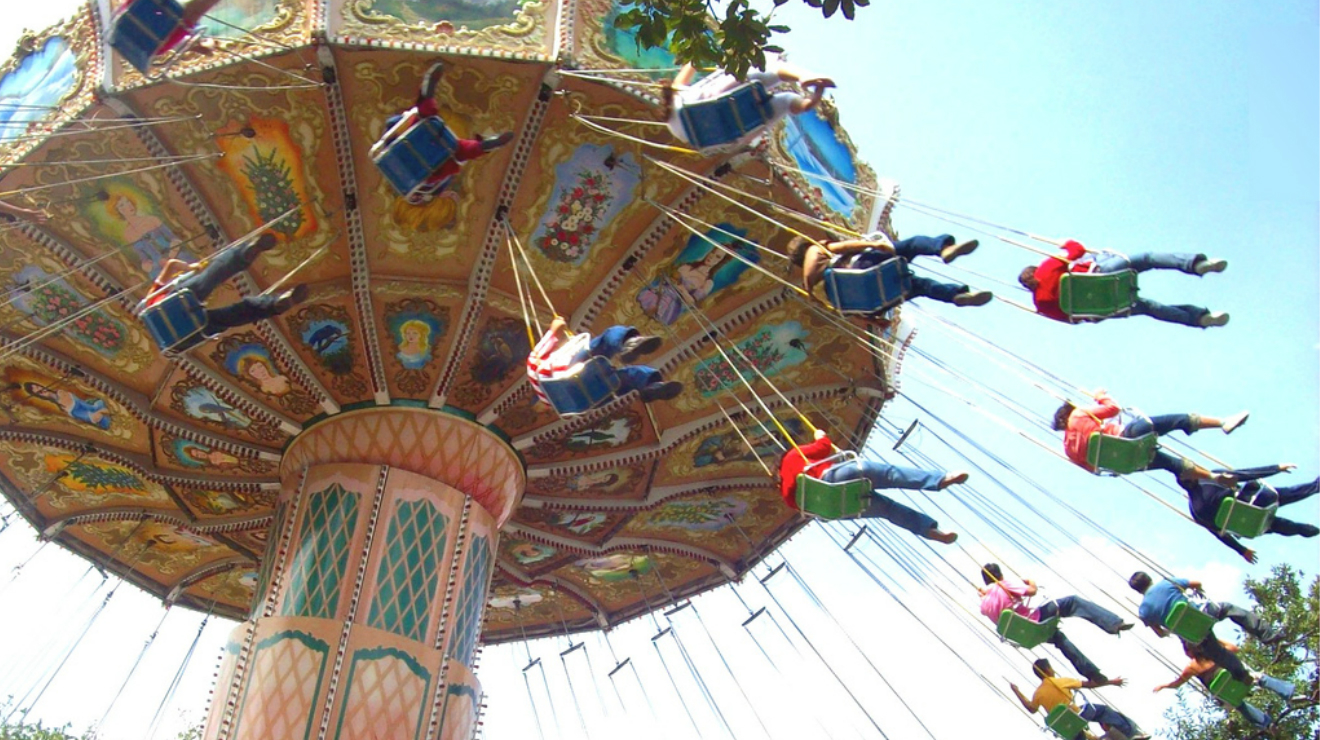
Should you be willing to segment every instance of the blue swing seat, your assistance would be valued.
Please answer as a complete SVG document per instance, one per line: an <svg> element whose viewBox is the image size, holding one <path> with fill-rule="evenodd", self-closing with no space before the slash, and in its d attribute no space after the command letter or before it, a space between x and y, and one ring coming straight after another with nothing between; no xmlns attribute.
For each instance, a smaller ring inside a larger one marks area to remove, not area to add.
<svg viewBox="0 0 1320 740"><path fill-rule="evenodd" d="M827 299L842 313L848 315L869 315L886 311L901 303L910 290L912 278L903 258L894 257L871 267L863 269L837 268L831 267L825 270L824 280Z"/></svg>
<svg viewBox="0 0 1320 740"><path fill-rule="evenodd" d="M1004 609L1001 613L997 623L997 632L1002 639L1025 649L1031 649L1051 639L1057 631L1059 618L1053 617L1043 622L1037 622L1017 613L1012 609Z"/></svg>
<svg viewBox="0 0 1320 740"><path fill-rule="evenodd" d="M1216 527L1221 535L1229 533L1246 538L1253 538L1266 534L1272 524L1278 509L1278 503L1261 506L1255 505L1261 493L1274 490L1266 484L1259 483L1260 488L1250 502L1229 495L1221 502L1214 521Z"/></svg>
<svg viewBox="0 0 1320 740"><path fill-rule="evenodd" d="M773 111L770 104L771 96L760 82L750 82L712 99L683 105L679 110L679 117L687 142L699 150L712 149L733 143L770 122L773 117Z"/></svg>
<svg viewBox="0 0 1320 740"><path fill-rule="evenodd" d="M207 322L206 309L190 290L185 289L172 292L161 301L143 310L140 317L152 338L165 354L170 355L189 349L206 339L205 328Z"/></svg>
<svg viewBox="0 0 1320 740"><path fill-rule="evenodd" d="M1059 309L1073 321L1092 321L1130 314L1137 297L1137 273L1131 269L1110 273L1069 273L1061 277L1059 285Z"/></svg>
<svg viewBox="0 0 1320 740"><path fill-rule="evenodd" d="M608 358L597 356L573 366L565 375L541 381L541 388L551 405L560 416L570 416L583 413L603 404L613 397L622 383L618 375Z"/></svg>
<svg viewBox="0 0 1320 740"><path fill-rule="evenodd" d="M1068 704L1062 703L1057 705L1047 714L1046 725L1056 734L1065 740L1075 740L1086 730L1088 723L1075 711Z"/></svg>
<svg viewBox="0 0 1320 740"><path fill-rule="evenodd" d="M398 192L411 200L428 190L427 182L440 167L453 158L458 145L458 138L438 116L432 116L419 119L416 110L406 113L371 149L370 156L383 175ZM440 189L433 185L429 190L436 191Z"/></svg>
<svg viewBox="0 0 1320 740"><path fill-rule="evenodd" d="M1216 622L1214 618L1184 600L1176 603L1171 607L1164 620L1165 627L1182 639L1192 644L1199 644L1210 635Z"/></svg>
<svg viewBox="0 0 1320 740"><path fill-rule="evenodd" d="M1088 438L1087 451L1087 462L1098 473L1107 473L1122 475L1148 469L1154 457L1158 443L1158 435L1150 433L1134 438L1120 437L1093 431Z"/></svg>
<svg viewBox="0 0 1320 740"><path fill-rule="evenodd" d="M179 28L182 22L183 9L178 0L134 0L113 18L110 36L110 46L143 75L148 75L153 60L164 44Z"/></svg>

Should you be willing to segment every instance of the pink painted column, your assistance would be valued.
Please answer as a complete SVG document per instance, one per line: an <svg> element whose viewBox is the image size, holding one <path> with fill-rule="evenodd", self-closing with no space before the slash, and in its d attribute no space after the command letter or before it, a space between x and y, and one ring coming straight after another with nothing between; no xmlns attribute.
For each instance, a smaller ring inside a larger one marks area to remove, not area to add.
<svg viewBox="0 0 1320 740"><path fill-rule="evenodd" d="M408 738L418 740L466 740L473 737L482 694L473 667L500 528L515 508L526 484L520 460L502 439L474 422L431 409L388 407L348 412L326 419L300 434L287 449L280 468L282 490L251 618L234 630L223 657L205 737L224 740Z"/></svg>

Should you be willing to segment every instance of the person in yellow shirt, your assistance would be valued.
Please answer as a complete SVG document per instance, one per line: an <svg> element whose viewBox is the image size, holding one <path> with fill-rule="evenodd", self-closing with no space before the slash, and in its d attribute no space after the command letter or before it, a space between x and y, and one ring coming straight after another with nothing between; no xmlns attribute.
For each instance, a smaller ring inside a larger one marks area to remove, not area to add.
<svg viewBox="0 0 1320 740"><path fill-rule="evenodd" d="M1010 683L1011 689L1025 708L1033 714L1041 709L1048 713L1060 704L1065 704L1088 722L1098 722L1106 731L1111 727L1132 740L1149 740L1149 735L1142 732L1132 720L1106 705L1084 702L1080 709L1074 704L1073 692L1080 688L1098 688L1102 686L1123 686L1126 680L1120 677L1100 682L1089 680L1084 682L1078 679L1060 677L1055 674L1048 660L1042 659L1033 662L1033 670L1042 681L1029 700L1015 684ZM1079 737L1092 737L1084 730Z"/></svg>

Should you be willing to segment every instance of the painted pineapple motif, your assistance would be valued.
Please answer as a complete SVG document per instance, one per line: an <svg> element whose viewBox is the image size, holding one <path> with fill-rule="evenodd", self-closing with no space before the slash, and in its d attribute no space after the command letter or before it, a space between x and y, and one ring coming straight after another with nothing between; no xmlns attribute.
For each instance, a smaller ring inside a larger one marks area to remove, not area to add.
<svg viewBox="0 0 1320 740"><path fill-rule="evenodd" d="M303 223L303 215L289 162L278 156L276 147L264 154L255 146L243 159L241 171L248 180L256 201L260 219L266 223L292 209L299 208L274 228L289 238L300 229Z"/></svg>

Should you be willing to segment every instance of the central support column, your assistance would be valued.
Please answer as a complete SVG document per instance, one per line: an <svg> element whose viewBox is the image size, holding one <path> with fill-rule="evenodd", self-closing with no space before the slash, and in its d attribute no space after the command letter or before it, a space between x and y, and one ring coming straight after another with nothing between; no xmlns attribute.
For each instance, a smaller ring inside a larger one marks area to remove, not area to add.
<svg viewBox="0 0 1320 740"><path fill-rule="evenodd" d="M251 618L231 634L213 696L206 737L226 740L284 738L467 740L473 736L482 692L472 669L500 530L518 503L525 485L523 466L509 445L481 425L432 409L389 407L348 412L330 418L301 433L288 447L281 465L281 491Z"/></svg>

